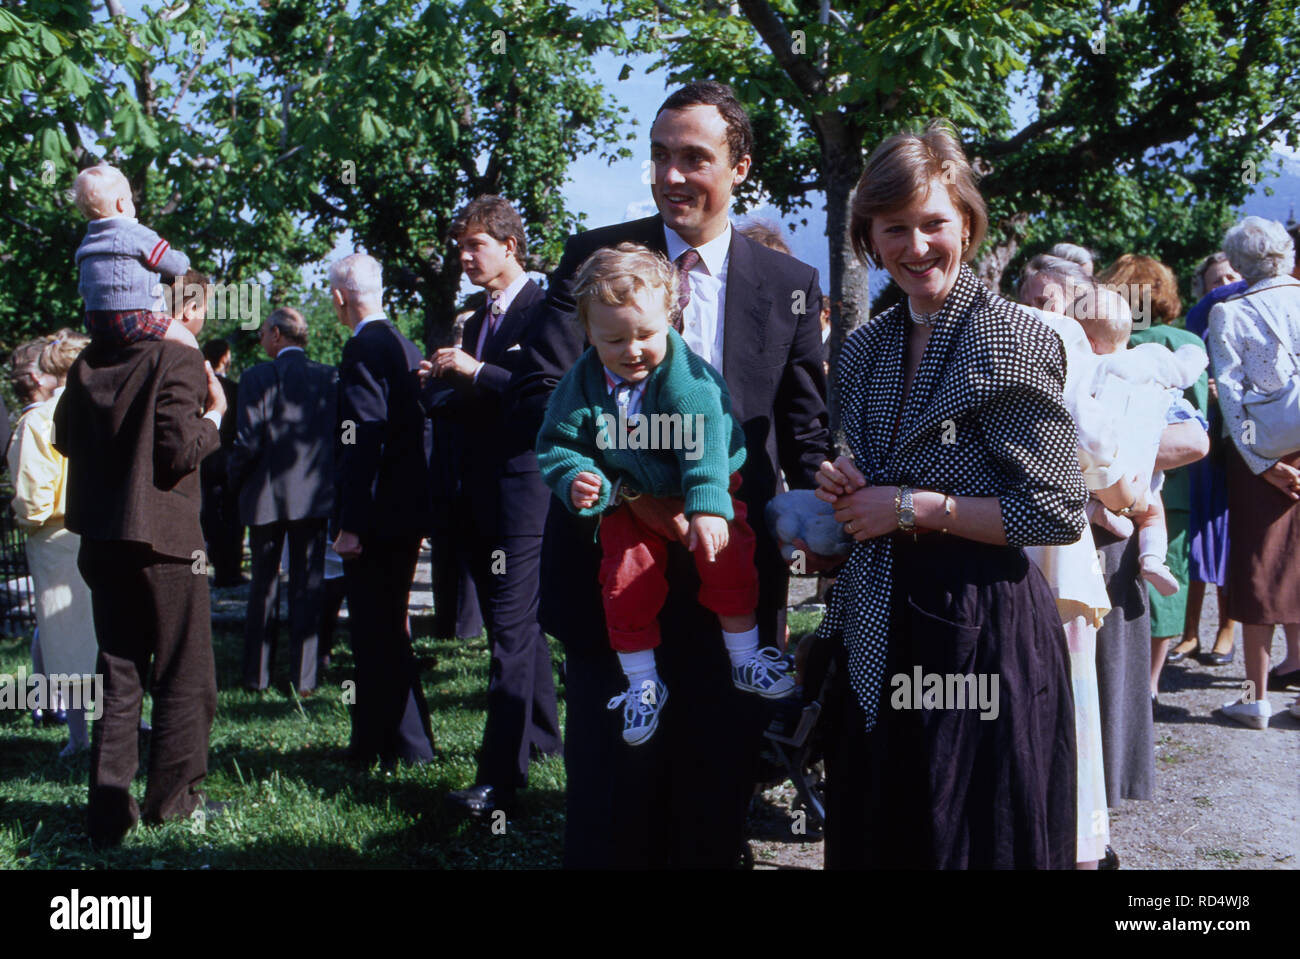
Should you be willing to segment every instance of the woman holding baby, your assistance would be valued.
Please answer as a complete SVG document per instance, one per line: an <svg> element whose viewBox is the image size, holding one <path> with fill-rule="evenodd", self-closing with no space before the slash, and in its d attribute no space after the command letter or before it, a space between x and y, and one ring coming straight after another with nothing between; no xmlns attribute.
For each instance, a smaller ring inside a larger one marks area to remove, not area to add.
<svg viewBox="0 0 1300 959"><path fill-rule="evenodd" d="M864 324L845 341L838 372L844 431L853 455L822 466L818 490L858 544L842 567L817 636L833 666L828 705L826 858L828 867L945 868L1074 868L1076 853L1076 785L1074 720L1067 655L1054 596L1021 547L1075 542L1083 531L1086 493L1076 457L1075 427L1061 399L1066 367L1059 339L1039 321L986 290L967 265L983 240L988 218L971 169L950 127L936 122L922 133L891 136L872 153L854 196L850 232L856 253L887 269L907 299ZM991 701L964 694L976 688L995 692Z"/></svg>

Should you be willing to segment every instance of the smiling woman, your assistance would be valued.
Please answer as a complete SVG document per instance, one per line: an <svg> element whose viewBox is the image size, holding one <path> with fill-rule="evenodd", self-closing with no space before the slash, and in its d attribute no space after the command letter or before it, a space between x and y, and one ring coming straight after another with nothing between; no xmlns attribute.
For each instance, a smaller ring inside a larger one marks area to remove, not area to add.
<svg viewBox="0 0 1300 959"><path fill-rule="evenodd" d="M986 210L959 144L947 126L933 125L923 133L892 136L873 152L855 193L850 232L855 251L887 269L907 299L858 328L845 342L838 371L845 435L855 455L822 465L818 492L858 544L842 568L818 633L835 664L829 698L834 730L827 748L826 854L828 867L941 868L1072 868L1075 860L1075 735L1066 648L1052 592L1021 547L1075 542L1083 531L1086 494L1076 459L1074 425L1062 402L1064 355L1055 333L982 287L968 266L986 231ZM970 708L897 709L883 693L897 676L921 672L977 683L997 678L1001 701L995 714Z"/></svg>

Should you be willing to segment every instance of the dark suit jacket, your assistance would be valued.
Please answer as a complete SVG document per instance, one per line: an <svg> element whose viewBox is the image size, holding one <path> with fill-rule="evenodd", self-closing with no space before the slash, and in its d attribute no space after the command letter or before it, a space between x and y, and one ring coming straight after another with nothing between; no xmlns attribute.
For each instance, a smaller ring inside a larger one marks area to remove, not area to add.
<svg viewBox="0 0 1300 959"><path fill-rule="evenodd" d="M490 537L504 531L514 535L542 535L550 493L541 481L534 448L536 435L514 429L504 403L504 394L525 355L521 345L540 313L545 297L536 283L527 281L502 317L496 331L486 338L481 356L477 355L478 339L488 314L486 306L475 313L466 324L462 348L485 363L475 382L456 376L447 412L461 425L462 454L460 491L469 498L477 532Z"/></svg>
<svg viewBox="0 0 1300 959"><path fill-rule="evenodd" d="M759 539L756 559L764 602L784 605L787 570L763 520L763 507L781 488L781 471L792 488L811 488L820 463L830 454L825 378L819 320L820 289L816 270L792 257L768 249L732 230L725 300L723 374L731 394L733 414L742 427L748 452L739 496L748 506L750 523ZM568 284L581 262L595 250L625 242L639 243L666 255L663 220L657 216L570 236L560 264L551 277L544 310L526 342L520 371L512 381L509 396L510 422L517 431L537 437L551 390L587 346L576 319ZM575 519L559 501L551 503L543 568L542 624L557 636L583 635L604 644L603 617L599 601L575 600L557 577L582 578L599 552L592 547L594 521Z"/></svg>
<svg viewBox="0 0 1300 959"><path fill-rule="evenodd" d="M457 379L458 406L465 431L466 469L483 475L505 471L537 471L534 436L525 438L525 434L505 429L506 413L503 398L514 373L519 368L524 355L522 344L544 304L544 295L536 283L529 280L522 288L502 318L495 332L488 336L481 356L476 353L478 339L487 317L487 307L480 308L466 323L462 348L486 364L475 381Z"/></svg>
<svg viewBox="0 0 1300 959"><path fill-rule="evenodd" d="M281 351L274 361L257 364L245 372L241 382L235 445L229 460L231 485L238 490L241 519L246 525L265 525L273 522L329 517L333 508L336 476L334 458L338 417L338 370L309 360L304 352L296 349Z"/></svg>
<svg viewBox="0 0 1300 959"><path fill-rule="evenodd" d="M386 318L365 324L345 345L339 369L339 528L363 536L402 538L425 535L431 522L430 460L433 433L421 398L417 372L422 356L418 348L406 338Z"/></svg>
<svg viewBox="0 0 1300 959"><path fill-rule="evenodd" d="M229 459L235 440L239 390L239 384L223 375L216 375L227 402L227 412L223 417L219 432L220 438L220 448L205 458L200 468L200 477L201 485L204 490L229 490Z"/></svg>
<svg viewBox="0 0 1300 959"><path fill-rule="evenodd" d="M66 388L55 411L55 447L69 459L66 528L90 540L143 542L162 555L190 559L194 550L205 548L199 520L200 502L199 465L219 444L218 428L202 416L207 393L202 354L192 348L169 341L142 341L117 350L104 350L93 343L84 350L68 374Z"/></svg>

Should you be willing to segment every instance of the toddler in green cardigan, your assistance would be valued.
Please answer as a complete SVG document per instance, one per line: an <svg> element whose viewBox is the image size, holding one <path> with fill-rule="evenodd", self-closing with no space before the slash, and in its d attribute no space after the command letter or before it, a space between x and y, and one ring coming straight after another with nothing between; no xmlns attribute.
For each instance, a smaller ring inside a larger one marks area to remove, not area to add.
<svg viewBox="0 0 1300 959"><path fill-rule="evenodd" d="M672 327L680 316L678 273L665 258L641 246L626 243L597 251L582 264L573 279L573 294L590 346L558 384L551 397L536 448L542 477L558 498L580 516L600 515L602 597L610 642L628 679L628 690L610 701L609 709L623 708L625 741L636 746L652 737L669 692L657 673L654 650L660 643L658 615L669 590L666 578L667 541L640 520L628 502L640 496L682 497L689 530L684 544L693 552L701 582L699 603L718 614L736 688L776 699L795 687L788 665L773 648L759 649L755 612L759 583L753 561L755 537L745 518L745 505L734 496L745 454L743 433L731 414L729 393L721 376L689 348Z"/></svg>

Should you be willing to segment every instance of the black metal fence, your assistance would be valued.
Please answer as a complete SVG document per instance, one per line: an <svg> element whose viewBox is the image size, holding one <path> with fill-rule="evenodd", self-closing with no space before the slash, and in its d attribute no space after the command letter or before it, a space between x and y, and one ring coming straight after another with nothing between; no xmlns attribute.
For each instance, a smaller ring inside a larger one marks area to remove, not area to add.
<svg viewBox="0 0 1300 959"><path fill-rule="evenodd" d="M13 489L6 482L0 485L0 634L7 635L31 634L36 622L35 601L25 549L26 533L17 523L9 506L13 496Z"/></svg>

